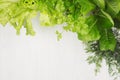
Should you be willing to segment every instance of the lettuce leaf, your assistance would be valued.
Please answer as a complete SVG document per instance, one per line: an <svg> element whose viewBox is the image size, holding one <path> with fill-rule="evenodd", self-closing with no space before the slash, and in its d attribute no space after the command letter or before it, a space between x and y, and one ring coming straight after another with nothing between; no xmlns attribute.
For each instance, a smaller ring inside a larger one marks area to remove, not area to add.
<svg viewBox="0 0 120 80"><path fill-rule="evenodd" d="M99 8L104 9L105 9L105 0L93 0L93 3L97 5Z"/></svg>
<svg viewBox="0 0 120 80"><path fill-rule="evenodd" d="M81 8L81 13L84 15L86 15L90 12L95 9L95 5L90 2L92 1L86 0L77 0L80 2Z"/></svg>
<svg viewBox="0 0 120 80"><path fill-rule="evenodd" d="M81 29L80 32L78 33L78 39L82 40L86 42L86 41L95 41L95 40L99 40L100 39L100 37L101 36L99 32L96 24L97 23L97 20L95 19L95 17L91 16L87 18L85 23L86 23L86 25L88 25L88 27L86 29L84 28L85 26L81 26ZM83 31L82 30L83 30ZM82 31L82 32L81 31ZM85 34L84 34L85 33Z"/></svg>
<svg viewBox="0 0 120 80"><path fill-rule="evenodd" d="M116 40L114 34L113 34L111 29L101 29L101 37L99 41L100 49L100 50L104 51L109 50L114 51L114 50L116 46Z"/></svg>
<svg viewBox="0 0 120 80"><path fill-rule="evenodd" d="M99 27L104 26L103 28L112 28L114 26L114 22L111 16L106 12L102 10L101 10L99 14L98 15L98 25Z"/></svg>
<svg viewBox="0 0 120 80"><path fill-rule="evenodd" d="M113 16L117 15L119 13L120 9L120 0L106 0L107 6L106 4L107 8L107 12Z"/></svg>

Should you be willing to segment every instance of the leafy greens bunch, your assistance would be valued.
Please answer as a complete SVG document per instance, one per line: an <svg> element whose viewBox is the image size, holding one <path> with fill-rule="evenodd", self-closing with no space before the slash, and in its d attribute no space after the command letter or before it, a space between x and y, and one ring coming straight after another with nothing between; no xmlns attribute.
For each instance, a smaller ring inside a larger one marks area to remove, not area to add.
<svg viewBox="0 0 120 80"><path fill-rule="evenodd" d="M67 23L67 25L63 27L65 31L71 31L77 34L78 35L78 39L83 41L83 42L87 43L87 49L89 53L92 52L99 57L102 57L99 59L106 59L107 63L108 62L110 61L107 56L109 56L112 61L116 60L117 62L118 64L120 60L117 60L119 58L115 58L115 60L113 55L117 55L116 54L120 56L118 49L120 46L118 46L119 44L119 40L117 35L114 29L118 30L117 33L119 33L120 23L120 0L0 0L0 25L1 23L4 27L7 23L10 23L16 30L18 35L19 33L20 35L20 30L22 27L22 26L26 28L26 34L29 35L35 35L35 31L34 31L32 26L31 19L36 16L38 12L40 12L40 16L39 21L40 19L40 25L45 26L53 26L57 24ZM60 34L57 30L56 34L58 34L59 40L61 37L61 32ZM97 54L102 53L100 52L104 53L102 56ZM91 57L92 60L95 57ZM90 59L89 57L88 62ZM92 44L96 43L95 44L95 45ZM97 48L95 46L96 44ZM96 61L98 60L93 60ZM93 50L94 48L94 52Z"/></svg>
<svg viewBox="0 0 120 80"><path fill-rule="evenodd" d="M20 30L22 27L23 25L26 29L26 34L32 35L36 34L35 33L32 27L31 18L35 16L36 16L38 7L38 0L19 0L21 1L17 0L16 1L14 0L0 0L0 23L4 26L8 23L9 23L17 30L17 34L20 34Z"/></svg>

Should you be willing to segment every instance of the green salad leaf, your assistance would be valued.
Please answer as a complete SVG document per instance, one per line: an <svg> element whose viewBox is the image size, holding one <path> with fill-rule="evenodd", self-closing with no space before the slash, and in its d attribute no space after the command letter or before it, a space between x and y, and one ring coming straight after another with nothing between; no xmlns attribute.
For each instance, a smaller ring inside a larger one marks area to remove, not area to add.
<svg viewBox="0 0 120 80"><path fill-rule="evenodd" d="M107 5L107 10L105 10L109 12L109 14L113 15L117 15L119 13L120 9L120 1L118 0L106 0L106 5L107 3L106 7Z"/></svg>
<svg viewBox="0 0 120 80"><path fill-rule="evenodd" d="M90 41L99 40L100 36L101 36L99 32L96 24L97 22L96 18L92 16L91 16L87 18L85 22L86 23L86 27L82 25L81 26L80 31L78 33L78 38L81 40L86 41Z"/></svg>
<svg viewBox="0 0 120 80"><path fill-rule="evenodd" d="M100 46L100 50L109 50L114 51L114 50L116 46L116 40L114 34L113 34L111 29L106 29L102 28L101 31L101 37L99 41Z"/></svg>
<svg viewBox="0 0 120 80"><path fill-rule="evenodd" d="M97 5L99 8L104 9L105 9L105 0L93 0L93 3Z"/></svg>
<svg viewBox="0 0 120 80"><path fill-rule="evenodd" d="M102 10L101 10L99 14L98 15L98 26L101 27L99 26L105 26L102 28L110 28L114 26L114 22L111 16L106 12ZM101 24L102 24L103 25L101 25Z"/></svg>

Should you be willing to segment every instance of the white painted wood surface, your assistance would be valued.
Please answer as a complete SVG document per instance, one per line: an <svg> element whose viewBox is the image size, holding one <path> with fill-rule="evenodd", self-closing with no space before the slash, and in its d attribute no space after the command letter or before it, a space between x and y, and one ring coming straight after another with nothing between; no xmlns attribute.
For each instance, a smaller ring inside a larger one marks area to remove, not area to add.
<svg viewBox="0 0 120 80"><path fill-rule="evenodd" d="M78 40L76 35L72 33L68 32L69 33L65 32L63 34L63 38L62 40L58 42L56 39L55 29L56 30L61 30L61 26L53 27L52 28L48 27L40 27L38 22L37 19L34 19L33 22L33 26L36 32L36 36L32 37L33 36L27 36L25 35L25 31L24 27L21 31L21 35L17 36L15 30L9 25L8 25L5 27L0 26L0 80L112 80L108 74L107 69L107 68L103 62L103 67L98 75L99 76L95 76L94 71L94 65L89 65L86 60L87 57L84 50L84 45Z"/></svg>

